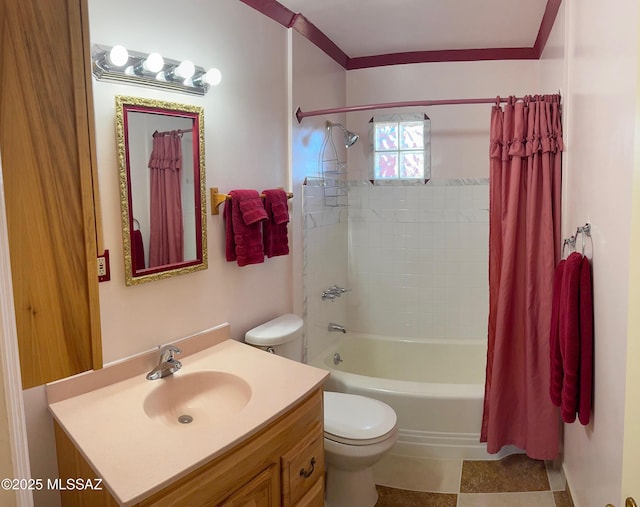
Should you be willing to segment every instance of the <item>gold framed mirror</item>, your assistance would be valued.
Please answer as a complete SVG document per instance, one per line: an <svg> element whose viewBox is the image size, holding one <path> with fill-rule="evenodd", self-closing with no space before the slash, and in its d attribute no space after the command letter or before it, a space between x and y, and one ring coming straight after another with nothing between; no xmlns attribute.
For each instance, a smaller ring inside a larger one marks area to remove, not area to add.
<svg viewBox="0 0 640 507"><path fill-rule="evenodd" d="M207 268L205 169L204 154L204 111L203 107L136 97L116 96L116 122L125 277L125 282L128 286L180 275Z"/></svg>

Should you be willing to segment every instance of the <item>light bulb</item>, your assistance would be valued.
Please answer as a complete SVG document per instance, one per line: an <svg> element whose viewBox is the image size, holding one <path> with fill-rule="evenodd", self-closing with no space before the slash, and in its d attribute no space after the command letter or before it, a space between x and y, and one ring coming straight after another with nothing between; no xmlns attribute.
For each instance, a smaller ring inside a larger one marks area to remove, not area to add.
<svg viewBox="0 0 640 507"><path fill-rule="evenodd" d="M143 64L143 69L148 72L157 73L164 68L164 60L162 56L158 53L152 53L148 55Z"/></svg>
<svg viewBox="0 0 640 507"><path fill-rule="evenodd" d="M212 86L216 86L221 83L222 76L220 71L216 68L210 68L204 75L202 79L203 81Z"/></svg>
<svg viewBox="0 0 640 507"><path fill-rule="evenodd" d="M195 67L192 62L188 60L184 60L175 70L175 75L182 78L186 80L191 78L195 72Z"/></svg>
<svg viewBox="0 0 640 507"><path fill-rule="evenodd" d="M128 61L129 57L127 49L121 45L116 45L110 50L109 55L109 60L110 64L117 67L121 67L125 65Z"/></svg>

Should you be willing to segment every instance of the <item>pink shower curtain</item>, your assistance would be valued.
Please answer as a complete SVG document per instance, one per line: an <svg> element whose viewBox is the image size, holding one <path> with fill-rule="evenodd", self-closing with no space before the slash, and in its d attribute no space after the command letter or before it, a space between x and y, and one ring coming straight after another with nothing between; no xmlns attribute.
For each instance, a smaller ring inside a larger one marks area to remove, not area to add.
<svg viewBox="0 0 640 507"><path fill-rule="evenodd" d="M490 239L489 272L490 298L486 379L481 441L487 442L488 453L496 453L506 444L516 445L534 459L553 459L557 457L559 442L559 416L549 397L549 341L554 269L559 258L562 133L560 115L560 96L526 97L522 102L510 98L503 111L499 104L492 108L490 142Z"/></svg>
<svg viewBox="0 0 640 507"><path fill-rule="evenodd" d="M148 164L150 171L150 229L149 268L183 261L183 222L181 198L181 178L182 160L181 137L177 132L163 133L155 132L153 139L153 150Z"/></svg>

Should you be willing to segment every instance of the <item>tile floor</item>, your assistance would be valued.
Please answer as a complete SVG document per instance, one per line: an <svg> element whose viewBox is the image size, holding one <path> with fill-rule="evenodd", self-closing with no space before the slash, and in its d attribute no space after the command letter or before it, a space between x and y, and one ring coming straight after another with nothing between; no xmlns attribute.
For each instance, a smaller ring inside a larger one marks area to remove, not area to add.
<svg viewBox="0 0 640 507"><path fill-rule="evenodd" d="M380 497L375 507L574 507L570 495L566 490L566 482L560 470L556 470L549 464L531 459L523 455L512 455L496 461L476 461L422 458L391 455L386 456L374 469L374 477Z"/></svg>

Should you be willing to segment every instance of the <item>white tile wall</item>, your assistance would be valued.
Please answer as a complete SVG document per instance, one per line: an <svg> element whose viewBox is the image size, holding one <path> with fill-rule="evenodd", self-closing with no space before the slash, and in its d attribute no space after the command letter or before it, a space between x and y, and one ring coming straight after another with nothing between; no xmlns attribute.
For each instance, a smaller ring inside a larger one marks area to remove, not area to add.
<svg viewBox="0 0 640 507"><path fill-rule="evenodd" d="M418 187L377 187L363 183L352 183L348 195L349 208L324 206L322 188L312 181L304 187L304 280L307 357L313 358L341 336L327 331L328 322L343 324L351 331L418 338L486 339L488 303L488 181L483 179L445 180ZM322 291L335 283L352 290L333 302L321 300Z"/></svg>
<svg viewBox="0 0 640 507"><path fill-rule="evenodd" d="M348 296L348 325L350 329L370 333L420 338L473 339L486 339L488 304L488 181L483 179L468 180L446 180L419 187L375 187L369 184L352 184L349 193L348 283L352 291Z"/></svg>
<svg viewBox="0 0 640 507"><path fill-rule="evenodd" d="M303 186L304 254L304 309L306 354L309 359L314 357L340 337L336 333L328 333L329 321L347 326L347 308L346 297L341 297L333 302L321 300L322 291L333 285L347 286L347 272L348 232L347 207L338 207L324 206L323 190L319 183L310 179L308 184Z"/></svg>

